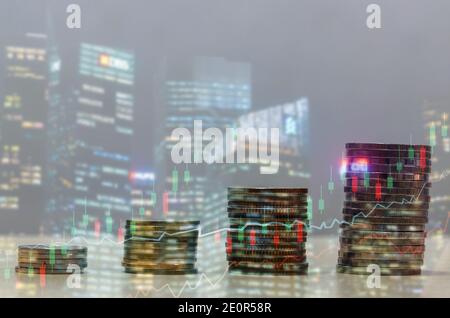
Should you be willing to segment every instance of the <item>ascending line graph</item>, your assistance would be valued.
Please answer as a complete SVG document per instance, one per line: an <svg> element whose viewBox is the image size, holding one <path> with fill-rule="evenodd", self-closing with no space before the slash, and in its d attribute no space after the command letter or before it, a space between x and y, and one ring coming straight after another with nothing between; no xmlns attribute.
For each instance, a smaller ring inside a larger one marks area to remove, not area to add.
<svg viewBox="0 0 450 318"><path fill-rule="evenodd" d="M344 224L350 225L354 223L357 218L368 218L376 209L388 209L394 205L412 204L419 198L427 183L424 183L417 195L406 196L401 201L393 201L387 204L379 203L373 205L369 210L360 212L352 217L351 222L337 219L333 219L330 223L324 222L314 225L310 225L305 221L295 220L289 223L277 222L259 223L261 222L248 222L240 228L231 228L227 227L221 228L211 231L204 231L201 226L196 228L183 231L173 232L162 232L157 238L147 238L144 240L155 241L160 241L166 237L181 235L191 232L197 231L199 238L204 238L222 233L233 232L244 230L248 227L272 225L284 226L290 228L297 224L302 224L308 230L318 230L331 229L337 226ZM201 287L204 284L214 287L220 284L225 278L231 265L227 265L224 270L216 279L212 279L210 274L202 273L195 276L195 281L188 279L179 287L174 288L170 281L159 287L153 286L146 286L146 289L137 291L137 295L129 295L135 297L148 295L152 292L162 292L166 290L174 297L179 297L188 290L194 290ZM90 240L83 236L74 236L68 241L60 243L55 242L54 244L68 244L83 241L88 244L96 245L109 244L121 245L131 239L118 240L111 237L113 236L101 236L96 239ZM449 171L445 171L440 176L436 182L443 180L450 175ZM450 213L443 227L444 233L448 228L448 224L450 220ZM325 253L330 249L326 249ZM316 257L320 257L318 254Z"/></svg>
<svg viewBox="0 0 450 318"><path fill-rule="evenodd" d="M409 195L410 198L404 198L400 201L392 201L387 204L377 203L367 212L362 211L353 216L351 222L335 218L329 223L323 222L318 225L310 225L306 222L299 220L295 220L291 222L280 222L276 221L264 223L258 222L248 222L239 228L233 228L227 227L221 228L211 231L204 232L201 226L187 230L172 232L167 232L163 231L158 237L152 238L142 238L141 241L147 241L158 242L167 237L179 236L187 233L198 232L198 237L203 238L223 233L242 231L249 227L256 226L256 227L273 226L283 226L290 228L298 224L300 224L305 227L307 231L312 230L320 230L331 229L342 224L349 225L354 224L357 218L368 218L376 209L388 209L394 205L401 205L414 203L419 198L427 183L424 183L417 195ZM105 235L97 240L91 241L82 236L75 236L67 242L59 243L54 244L69 244L78 240L82 240L86 243L93 243L97 245L109 242L115 244L120 245L135 238L129 238L122 240L115 240ZM443 227L448 228L448 224Z"/></svg>
<svg viewBox="0 0 450 318"><path fill-rule="evenodd" d="M159 287L151 286L146 286L146 289L138 290L135 295L130 295L130 297L146 296L154 292L160 293L166 290L175 298L179 297L188 290L194 290L201 287L204 284L208 285L213 288L221 284L229 271L231 265L227 265L223 272L219 275L217 279L212 279L210 274L205 273L195 276L195 283L188 279L179 287L175 288L168 282ZM246 228L250 226L279 225L286 226L291 226L297 224L302 224L308 227L308 223L296 220L291 223L273 222L266 223L250 222L246 223L241 229L229 228L222 228L204 233L201 226L190 230L168 233L170 232L162 232L160 236L156 238L145 240L160 241L165 237L176 236L195 231L199 231L199 237L203 238L225 232L232 231L238 231ZM386 205L382 204L376 204L367 212L362 211L352 218L352 222L342 221L335 219L329 224L323 222L318 225L312 225L309 227L318 230L325 229L330 229L337 225L344 224L352 224L357 217L369 217L373 211L377 209L388 209L395 204L409 204L414 202L421 194L426 185L424 184L417 195L409 197L409 199L405 198L400 201L393 201ZM121 245L129 239L119 241L106 237L102 237L97 240L89 241L87 238L78 236L71 239L67 242L54 244L69 244L78 240L82 240L88 244L92 244L97 245L107 243ZM447 229L450 217L449 213L444 229Z"/></svg>
<svg viewBox="0 0 450 318"><path fill-rule="evenodd" d="M146 286L151 288L137 290L135 294L133 295L130 294L129 297L145 297L150 296L152 292L161 292L167 289L173 297L178 298L188 289L193 290L199 289L203 282L204 282L212 288L220 285L220 284L225 278L230 269L234 265L239 264L239 262L232 262L226 266L223 272L221 272L217 279L213 280L205 273L201 273L196 282L191 282L188 280L185 281L180 288L176 291L171 287L169 283L164 284L160 287ZM286 259L279 262L278 264L282 264L285 262L289 261L289 257L286 257ZM291 281L292 276L288 277Z"/></svg>
<svg viewBox="0 0 450 318"><path fill-rule="evenodd" d="M329 223L324 221L318 225L310 225L306 222L300 220L296 220L286 223L276 221L264 223L258 222L248 222L239 228L233 228L225 227L210 231L204 232L201 225L195 228L183 231L171 232L161 232L160 236L153 238L143 238L142 241L147 241L158 242L167 237L179 236L188 233L195 232L199 233L199 238L203 238L215 235L219 235L222 233L243 231L248 227L255 226L259 227L270 226L284 226L287 228L291 228L299 223L306 228L306 231L317 230L328 230L341 225L350 225L354 224L355 220L359 218L368 218L376 209L388 209L394 205L401 205L414 203L420 196L427 184L425 181L417 195L412 195L404 196L409 198L404 198L400 201L392 201L388 204L376 203L366 212L362 211L354 215L351 222L335 218ZM74 236L66 242L55 242L54 244L60 245L69 244L81 240L87 244L100 245L106 243L121 245L133 238L115 240L108 236L102 236L95 240L89 240L83 236ZM436 183L441 181L450 176L450 170L446 170L433 182ZM450 214L442 228L444 233L445 233L448 228ZM431 231L435 231L439 229L434 229Z"/></svg>
<svg viewBox="0 0 450 318"><path fill-rule="evenodd" d="M191 283L190 281L186 280L178 291L176 291L170 286L170 282L158 287L149 286L151 287L144 290L139 290L133 295L130 294L129 297L137 298L138 297L145 297L149 296L153 291L158 293L163 291L167 289L174 298L178 298L184 293L186 289L195 290L199 288L202 284L204 280L209 286L213 288L219 285L225 278L228 272L231 265L228 265L223 272L219 276L216 280L211 280L206 273L201 273L196 282Z"/></svg>

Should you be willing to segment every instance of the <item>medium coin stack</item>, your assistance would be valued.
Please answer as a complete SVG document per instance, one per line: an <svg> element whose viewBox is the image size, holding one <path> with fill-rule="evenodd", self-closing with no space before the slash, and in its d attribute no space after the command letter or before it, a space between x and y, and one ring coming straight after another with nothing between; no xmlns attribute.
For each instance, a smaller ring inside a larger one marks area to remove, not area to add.
<svg viewBox="0 0 450 318"><path fill-rule="evenodd" d="M227 236L226 248L229 267L230 272L251 273L262 273L288 275L294 275L307 274L308 266L305 247L306 243L308 222L307 205L307 189L301 188L253 188L232 187L228 189L228 212L230 227Z"/></svg>
<svg viewBox="0 0 450 318"><path fill-rule="evenodd" d="M430 198L429 193L430 186L429 175L431 168L431 147L422 145L372 144L362 144L350 143L346 145L345 174L345 198L343 212L344 222L341 226L340 241L337 270L342 273L359 274L371 274L373 270L368 270L368 266L372 264L378 265L382 275L419 275L423 264L425 245L425 226L428 220L428 210Z"/></svg>
<svg viewBox="0 0 450 318"><path fill-rule="evenodd" d="M40 245L20 245L18 248L18 266L15 268L17 273L59 274L71 274L79 268L81 274L87 266L87 248L82 246L68 245L45 245L38 244Z"/></svg>
<svg viewBox="0 0 450 318"><path fill-rule="evenodd" d="M179 274L193 274L197 273L196 265L197 244L198 240L199 221L159 221L137 220L127 220L125 229L124 256L122 264L125 268L125 272L129 273L168 274L166 275Z"/></svg>

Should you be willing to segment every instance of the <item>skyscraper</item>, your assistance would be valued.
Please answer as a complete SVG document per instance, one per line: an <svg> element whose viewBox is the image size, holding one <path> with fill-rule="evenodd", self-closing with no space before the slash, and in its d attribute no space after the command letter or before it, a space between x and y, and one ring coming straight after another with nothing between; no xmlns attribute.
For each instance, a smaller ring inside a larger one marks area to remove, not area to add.
<svg viewBox="0 0 450 318"><path fill-rule="evenodd" d="M144 218L151 218L153 214L155 205L157 201L157 196L155 190L155 177L154 173L146 171L133 171L130 173L131 187L131 207L133 210L133 216L138 216Z"/></svg>
<svg viewBox="0 0 450 318"><path fill-rule="evenodd" d="M251 68L249 64L231 61L222 58L200 57L189 68L185 77L172 78L170 73L165 84L165 96L167 113L164 124L165 137L157 152L158 158L158 183L164 192L162 209L166 218L172 220L200 220L203 233L210 232L221 227L220 219L227 216L225 209L214 209L217 192L224 190L219 178L220 168L216 165L200 164L178 165L173 164L170 156L172 147L179 141L171 139L172 130L180 127L187 128L193 134L194 120L202 120L203 130L214 127L224 132L227 127L237 127L237 118L247 112L251 107L252 94L251 89ZM201 271L206 268L210 271L222 270L225 263L224 247L219 240L214 241L216 236L200 238L199 249L199 259L208 260L215 260L203 265L198 264ZM192 156L202 156L198 152ZM169 66L175 68L175 64ZM204 140L202 147L206 144Z"/></svg>
<svg viewBox="0 0 450 318"><path fill-rule="evenodd" d="M48 135L49 136L48 159L49 192L47 209L51 216L53 231L61 231L63 226L66 230L78 225L89 229L95 225L96 231L100 228L109 231L118 226L118 219L127 217L130 212L130 190L129 177L131 146L131 140L133 133L134 101L134 54L128 51L92 44L82 43L80 47L78 67L69 92L60 99L50 104ZM102 227L105 216L107 221L105 227ZM83 214L81 225L77 223Z"/></svg>
<svg viewBox="0 0 450 318"><path fill-rule="evenodd" d="M194 120L202 120L203 130L212 127L225 130L226 127L232 127L236 125L236 119L251 108L251 87L250 66L244 63L234 62L221 58L209 58L203 57L195 60L185 79L170 79L166 81L166 91L165 96L167 113L164 125L165 137L160 146L161 151L158 152L159 172L164 191L169 192L169 208L165 217L172 219L180 219L193 218L202 220L205 218L204 203L210 192L213 181L210 177L214 172L211 166L205 165L192 165L181 167L172 164L170 153L173 146L177 141L171 139L172 132L175 128L184 127L193 132Z"/></svg>
<svg viewBox="0 0 450 318"><path fill-rule="evenodd" d="M450 138L448 128L449 123L450 101L425 101L423 116L425 123L426 134L429 145L433 146L432 167L432 171L430 177L432 184L431 195L431 202L429 210L430 214L430 224L434 227L449 228L446 223L450 215ZM439 222L434 226L432 224L436 222Z"/></svg>
<svg viewBox="0 0 450 318"><path fill-rule="evenodd" d="M48 72L47 39L46 34L28 33L6 46L4 50L4 79L4 95L0 121L0 142L1 146L0 173L0 231L4 232L14 230L18 232L38 232L45 205L44 193L45 141L45 132L48 109Z"/></svg>

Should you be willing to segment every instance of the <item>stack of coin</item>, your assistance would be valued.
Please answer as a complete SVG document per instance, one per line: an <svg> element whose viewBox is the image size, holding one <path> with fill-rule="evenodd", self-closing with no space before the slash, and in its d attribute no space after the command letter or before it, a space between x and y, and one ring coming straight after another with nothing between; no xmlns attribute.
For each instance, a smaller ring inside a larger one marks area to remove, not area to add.
<svg viewBox="0 0 450 318"><path fill-rule="evenodd" d="M196 257L199 226L200 221L160 221L138 220L127 220L125 229L124 256L122 264L125 268L125 272L129 273L168 274L193 274L197 273L196 265Z"/></svg>
<svg viewBox="0 0 450 318"><path fill-rule="evenodd" d="M58 274L71 274L74 272L82 273L87 266L87 248L82 246L68 245L43 245L40 244L36 245L20 245L18 248L18 265L15 272L21 273Z"/></svg>
<svg viewBox="0 0 450 318"><path fill-rule="evenodd" d="M307 189L301 188L253 188L232 187L228 189L228 213L230 225L226 241L227 258L230 271L244 273L262 273L286 275L291 274L298 275L307 273L308 266L305 247L306 243L308 223L307 204Z"/></svg>
<svg viewBox="0 0 450 318"><path fill-rule="evenodd" d="M431 168L431 146L417 145L377 144L359 144L351 143L346 145L345 172L345 198L343 212L344 219L341 225L340 238L340 248L337 268L338 272L356 274L371 274L372 270L369 265L379 265L381 275L419 275L423 264L425 245L425 226L428 220L428 210L430 198L429 193L430 186L429 175Z"/></svg>

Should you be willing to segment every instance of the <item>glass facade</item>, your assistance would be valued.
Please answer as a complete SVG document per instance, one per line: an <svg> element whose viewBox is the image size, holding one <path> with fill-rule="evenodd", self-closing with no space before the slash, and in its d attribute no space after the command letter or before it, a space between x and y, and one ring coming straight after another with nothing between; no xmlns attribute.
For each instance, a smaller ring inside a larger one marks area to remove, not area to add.
<svg viewBox="0 0 450 318"><path fill-rule="evenodd" d="M105 224L105 220L109 220L104 228L108 231L114 231L119 225L119 220L131 215L129 175L135 101L134 96L134 57L133 53L102 46L83 43L80 48L80 58L78 68L78 75L66 98L51 105L49 120L49 194L48 212L53 213L55 222L53 231L57 230L58 225L64 224L64 229L77 228L92 229L100 224Z"/></svg>
<svg viewBox="0 0 450 318"><path fill-rule="evenodd" d="M45 138L46 120L48 109L48 83L48 73L47 38L45 34L26 34L4 48L4 67L3 74L4 96L0 116L0 231L5 232L12 230L29 233L38 232L40 221L43 215L45 201L43 193L44 189L45 149Z"/></svg>

